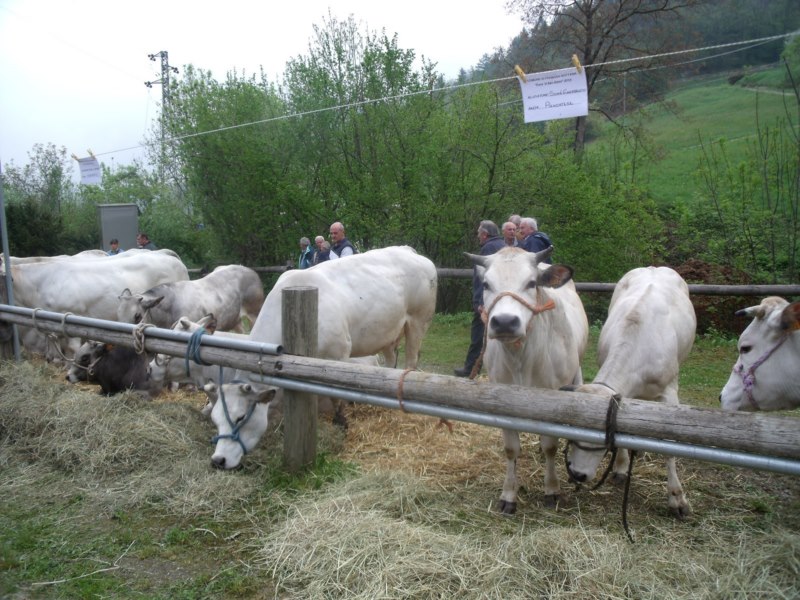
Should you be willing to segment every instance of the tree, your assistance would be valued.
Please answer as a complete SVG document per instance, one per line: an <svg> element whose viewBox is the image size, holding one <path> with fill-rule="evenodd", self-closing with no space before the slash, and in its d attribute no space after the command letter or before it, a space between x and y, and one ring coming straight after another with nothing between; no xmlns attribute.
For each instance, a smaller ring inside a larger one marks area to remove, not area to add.
<svg viewBox="0 0 800 600"><path fill-rule="evenodd" d="M29 200L42 207L58 213L64 200L74 193L74 186L70 180L71 168L71 160L67 155L66 147L57 148L53 143L48 144L35 144L28 154L29 163L22 167L18 167L12 162L4 166L3 173L5 186L8 192L10 201L19 200Z"/></svg>
<svg viewBox="0 0 800 600"><path fill-rule="evenodd" d="M698 0L508 0L507 7L511 10L521 13L525 22L536 28L537 34L530 39L538 51L535 56L543 56L553 64L566 64L572 54L576 54L587 73L587 84L590 98L596 85L605 78L620 80L620 76L634 69L640 69L658 64L658 59L647 59L650 55L660 54L672 49L675 21L683 9L695 5ZM586 117L578 117L575 126L574 148L576 152L583 152L586 129ZM609 64L614 60L643 57L641 62Z"/></svg>

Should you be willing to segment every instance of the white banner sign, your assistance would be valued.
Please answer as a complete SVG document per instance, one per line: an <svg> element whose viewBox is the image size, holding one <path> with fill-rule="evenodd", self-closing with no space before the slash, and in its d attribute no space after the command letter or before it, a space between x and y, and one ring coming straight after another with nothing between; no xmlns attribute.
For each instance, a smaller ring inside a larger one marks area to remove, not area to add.
<svg viewBox="0 0 800 600"><path fill-rule="evenodd" d="M525 123L584 116L588 115L588 94L585 71L583 68L579 74L575 68L567 68L559 70L530 74L526 75L527 82L520 81L524 107L524 119Z"/></svg>
<svg viewBox="0 0 800 600"><path fill-rule="evenodd" d="M90 157L82 158L78 159L81 176L81 183L87 185L99 185L101 182L101 169L98 161L96 157L92 156Z"/></svg>

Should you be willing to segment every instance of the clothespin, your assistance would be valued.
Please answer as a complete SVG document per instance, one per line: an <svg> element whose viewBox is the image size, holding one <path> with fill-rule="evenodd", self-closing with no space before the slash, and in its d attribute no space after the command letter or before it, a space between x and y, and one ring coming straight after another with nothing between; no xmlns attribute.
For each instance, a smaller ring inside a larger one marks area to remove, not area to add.
<svg viewBox="0 0 800 600"><path fill-rule="evenodd" d="M91 149L87 149L87 151L90 157L95 158L95 156L92 151Z"/></svg>
<svg viewBox="0 0 800 600"><path fill-rule="evenodd" d="M77 161L79 161L79 159L77 155L73 153L71 154L71 158Z"/></svg>
<svg viewBox="0 0 800 600"><path fill-rule="evenodd" d="M526 75L525 73L519 65L514 65L514 69L517 75L523 82L523 83L527 83Z"/></svg>
<svg viewBox="0 0 800 600"><path fill-rule="evenodd" d="M576 54L572 54L572 62L576 69L578 73L581 73L582 68L579 60Z"/></svg>

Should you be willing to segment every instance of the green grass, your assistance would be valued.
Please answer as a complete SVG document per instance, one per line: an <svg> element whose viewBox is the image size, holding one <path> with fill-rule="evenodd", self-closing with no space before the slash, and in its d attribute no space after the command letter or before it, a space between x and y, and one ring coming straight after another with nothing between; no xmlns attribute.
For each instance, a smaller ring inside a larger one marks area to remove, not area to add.
<svg viewBox="0 0 800 600"><path fill-rule="evenodd" d="M689 81L678 86L667 95L665 104L647 106L640 117L633 113L626 118L629 124L641 118L657 152L648 157L638 167L639 179L661 206L674 206L678 201L691 202L704 195L704 191L695 178L702 154L701 145L717 144L724 139L731 163L735 164L744 159L747 145L756 140L758 125L771 126L786 115L785 101L789 107L789 115L796 121L797 110L794 96L782 90L745 87L739 82L733 86L728 83L726 75ZM617 127L607 124L600 124L601 136L589 145L590 152L607 152L611 136L615 135ZM779 68L757 73L752 85L774 84L783 74Z"/></svg>

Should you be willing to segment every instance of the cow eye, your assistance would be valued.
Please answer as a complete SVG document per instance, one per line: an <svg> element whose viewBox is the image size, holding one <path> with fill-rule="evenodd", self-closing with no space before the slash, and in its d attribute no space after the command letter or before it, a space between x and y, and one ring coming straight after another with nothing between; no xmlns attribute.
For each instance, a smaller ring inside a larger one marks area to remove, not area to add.
<svg viewBox="0 0 800 600"><path fill-rule="evenodd" d="M751 351L752 347L748 345L747 345L740 347L740 354L745 354Z"/></svg>
<svg viewBox="0 0 800 600"><path fill-rule="evenodd" d="M536 280L532 280L526 285L527 289L535 289L537 286L537 284Z"/></svg>
<svg viewBox="0 0 800 600"><path fill-rule="evenodd" d="M486 282L484 282L483 287L484 287L484 291L491 291L491 286Z"/></svg>

